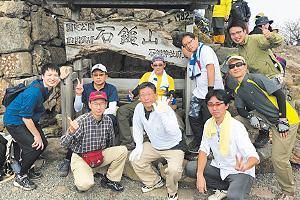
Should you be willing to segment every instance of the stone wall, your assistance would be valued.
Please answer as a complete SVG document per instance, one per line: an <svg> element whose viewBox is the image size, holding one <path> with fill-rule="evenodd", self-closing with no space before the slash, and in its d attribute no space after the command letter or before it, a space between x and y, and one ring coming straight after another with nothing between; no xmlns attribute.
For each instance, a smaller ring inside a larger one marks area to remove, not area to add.
<svg viewBox="0 0 300 200"><path fill-rule="evenodd" d="M67 19L61 15L58 15L53 11L47 7L43 7L37 4L33 4L28 1L0 1L0 100L1 102L6 88L12 85L15 85L21 82L29 83L33 80L39 78L39 72L42 65L49 63L53 63L61 65L66 63L63 35L61 35L62 31L60 27L62 27L62 21ZM56 98L49 102L47 104L48 109L60 112L60 108L58 109L55 102L59 102L58 97L61 95L56 95ZM0 111L0 131L3 131L3 116L4 108L1 104ZM59 9L61 13L66 9L62 9ZM39 2L31 1L37 3Z"/></svg>
<svg viewBox="0 0 300 200"><path fill-rule="evenodd" d="M66 61L63 23L71 20L71 11L67 8L52 7L39 0L34 0L18 1L0 1L0 102L2 99L6 88L17 83L35 79L39 76L40 67L48 63L52 63L60 65L71 65L72 63ZM163 12L155 10L135 9L114 9L86 8L81 10L80 20L84 21L93 20L103 21L114 20L122 20L135 19L139 21L153 19L162 18L165 24L158 23L164 25L167 32L171 32L184 27L182 22L169 19L175 16ZM107 66L110 72L111 77L127 77L138 78L145 72L150 70L150 62L125 55L121 55L112 51L98 51L83 56L92 59L93 64L101 62ZM184 69L174 66L168 66L168 72L175 78L184 78ZM4 107L0 105L0 117L4 111ZM48 104L53 106L53 103Z"/></svg>

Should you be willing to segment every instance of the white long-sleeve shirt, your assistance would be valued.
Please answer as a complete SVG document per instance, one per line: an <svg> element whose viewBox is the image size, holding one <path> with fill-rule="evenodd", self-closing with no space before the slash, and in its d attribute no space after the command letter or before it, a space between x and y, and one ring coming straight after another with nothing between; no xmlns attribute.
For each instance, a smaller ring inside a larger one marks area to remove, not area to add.
<svg viewBox="0 0 300 200"><path fill-rule="evenodd" d="M133 120L133 137L135 142L137 146L142 145L144 130L149 138L150 142L155 149L160 150L167 150L179 144L182 139L182 134L179 127L175 113L171 107L167 106L166 112L160 113L156 111L151 112L148 120L146 119L145 114L145 110L143 104L139 103L136 107L134 111Z"/></svg>
<svg viewBox="0 0 300 200"><path fill-rule="evenodd" d="M249 175L255 178L255 166L244 172L242 172L235 170L236 160L235 156L239 153L243 158L243 162L247 161L249 157L256 157L259 161L259 157L257 153L255 148L251 142L245 127L242 123L235 119L231 117L230 126L229 152L227 156L223 156L220 152L219 146L220 146L219 140L219 136L216 132L211 138L207 138L204 133L203 135L200 147L200 151L205 152L207 156L210 152L210 148L213 151L214 158L210 164L215 167L220 169L220 175L223 181L228 175L233 174L244 173ZM203 130L205 130L207 123L206 123ZM217 129L218 131L218 126Z"/></svg>
<svg viewBox="0 0 300 200"><path fill-rule="evenodd" d="M109 102L108 108L105 109L104 114L111 114L116 115L117 107L117 102L115 101L111 101L113 102ZM82 96L77 96L77 95L75 96L74 107L75 111L77 112L81 111L83 107Z"/></svg>

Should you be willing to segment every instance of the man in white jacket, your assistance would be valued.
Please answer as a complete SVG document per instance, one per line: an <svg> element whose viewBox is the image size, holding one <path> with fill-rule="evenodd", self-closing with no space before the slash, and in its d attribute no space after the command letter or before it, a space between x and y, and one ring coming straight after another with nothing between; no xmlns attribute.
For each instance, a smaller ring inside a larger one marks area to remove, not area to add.
<svg viewBox="0 0 300 200"><path fill-rule="evenodd" d="M151 165L152 162L160 158L164 158L168 161L168 166L166 169L166 184L169 200L177 200L178 198L177 192L178 188L178 182L181 177L183 171L182 166L184 155L183 149L186 147L182 139L182 134L179 127L175 113L168 103L167 99L157 99L155 84L148 82L143 82L139 87L139 97L141 102L137 105L134 111L133 122L133 137L137 147L131 152L129 159L131 162L135 172L144 184L142 190L144 193L163 186L164 184L161 177L154 171ZM143 142L144 131L147 135L150 141Z"/></svg>

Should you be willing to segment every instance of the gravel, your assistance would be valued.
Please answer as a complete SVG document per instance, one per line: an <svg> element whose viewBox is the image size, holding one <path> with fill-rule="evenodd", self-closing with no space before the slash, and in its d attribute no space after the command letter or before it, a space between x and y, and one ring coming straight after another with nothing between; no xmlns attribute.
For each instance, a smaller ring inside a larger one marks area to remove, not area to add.
<svg viewBox="0 0 300 200"><path fill-rule="evenodd" d="M0 188L1 194L0 199L19 200L32 200L69 199L92 200L96 199L123 200L139 199L148 200L153 200L166 199L166 193L165 188L161 189L157 189L149 193L143 194L140 189L141 183L137 181L133 181L123 176L121 183L125 186L125 191L120 193L113 192L109 189L105 189L100 186L100 178L95 178L96 182L95 186L85 193L80 193L76 191L73 182L72 174L65 178L63 178L58 176L56 167L60 161L57 160L48 160L42 169L44 177L42 179L34 181L38 186L37 190L29 191L24 191L12 185L13 180L0 184ZM280 192L277 182L273 173L268 173L270 174L258 175L256 182L251 191L251 199L277 199ZM188 183L180 183L179 188L180 186L179 195L180 199L207 199L207 196L213 192L209 190L208 194L204 195L200 194L196 189L194 184ZM300 170L295 168L294 173L296 178L297 190L297 196L300 197Z"/></svg>

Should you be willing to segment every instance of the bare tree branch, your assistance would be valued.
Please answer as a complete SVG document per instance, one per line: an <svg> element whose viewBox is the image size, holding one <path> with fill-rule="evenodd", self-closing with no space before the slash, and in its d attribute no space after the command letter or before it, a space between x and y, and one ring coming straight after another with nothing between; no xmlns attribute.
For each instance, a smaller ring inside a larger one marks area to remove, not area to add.
<svg viewBox="0 0 300 200"><path fill-rule="evenodd" d="M281 29L281 33L285 39L285 41L289 44L293 44L300 45L300 17L299 19L292 21L285 22L282 28Z"/></svg>

